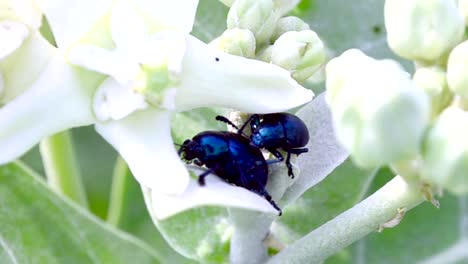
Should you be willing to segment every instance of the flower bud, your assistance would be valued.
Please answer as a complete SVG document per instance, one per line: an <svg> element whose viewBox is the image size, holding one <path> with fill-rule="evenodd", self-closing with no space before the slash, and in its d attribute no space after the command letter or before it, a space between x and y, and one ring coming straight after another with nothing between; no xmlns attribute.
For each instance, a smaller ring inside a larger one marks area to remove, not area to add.
<svg viewBox="0 0 468 264"><path fill-rule="evenodd" d="M270 63L271 61L273 46L274 45L269 45L258 52L257 59L262 61Z"/></svg>
<svg viewBox="0 0 468 264"><path fill-rule="evenodd" d="M250 30L255 36L257 45L260 45L268 42L274 30L276 23L279 18L278 14L275 10L272 0L236 0L229 11L227 19L227 29L237 28Z"/></svg>
<svg viewBox="0 0 468 264"><path fill-rule="evenodd" d="M277 39L283 34L290 31L301 31L308 30L310 29L309 25L299 18L294 16L290 16L286 17L283 17L278 20L277 24L271 39L273 43L276 39Z"/></svg>
<svg viewBox="0 0 468 264"><path fill-rule="evenodd" d="M327 101L331 108L337 137L350 153L357 164L362 167L374 167L411 158L418 153L423 134L429 119L429 101L427 95L415 86L411 80L409 74L404 71L398 63L390 60L376 60L367 56L358 50L348 50L338 57L330 61L326 67L326 73Z"/></svg>
<svg viewBox="0 0 468 264"><path fill-rule="evenodd" d="M433 67L427 67L419 68L415 73L413 77L414 83L420 88L428 95L431 100L431 116L435 117L447 107L453 99L453 95L449 89L447 83L446 74L444 70L439 67L435 66Z"/></svg>
<svg viewBox="0 0 468 264"><path fill-rule="evenodd" d="M248 58L255 58L255 50L256 46L255 41L255 37L250 30L244 29L235 28L233 29L227 29L221 36L216 39L210 44L219 50L230 54Z"/></svg>
<svg viewBox="0 0 468 264"><path fill-rule="evenodd" d="M449 56L447 67L447 79L449 87L454 93L468 99L468 74L467 76L468 68L468 41L464 41L453 49Z"/></svg>
<svg viewBox="0 0 468 264"><path fill-rule="evenodd" d="M462 14L457 8L455 1L451 0L386 0L384 12L385 18L385 24L387 32L387 38L390 48L396 53L402 57L412 60L417 60L429 62L433 62L449 52L455 45L461 41L464 33L464 20Z"/></svg>
<svg viewBox="0 0 468 264"><path fill-rule="evenodd" d="M298 32L296 31L287 32L280 36L273 45L271 57L271 62L291 72L294 79L300 82L304 81L310 77L325 61L326 56L324 46L322 42L315 32L308 30Z"/></svg>
<svg viewBox="0 0 468 264"><path fill-rule="evenodd" d="M438 187L442 187L456 194L468 194L468 137L468 113L458 108L449 108L442 113L428 133L424 142L423 153L424 165L421 178Z"/></svg>
<svg viewBox="0 0 468 264"><path fill-rule="evenodd" d="M279 15L283 15L295 8L296 6L300 1L301 0L273 0L276 10L281 14Z"/></svg>

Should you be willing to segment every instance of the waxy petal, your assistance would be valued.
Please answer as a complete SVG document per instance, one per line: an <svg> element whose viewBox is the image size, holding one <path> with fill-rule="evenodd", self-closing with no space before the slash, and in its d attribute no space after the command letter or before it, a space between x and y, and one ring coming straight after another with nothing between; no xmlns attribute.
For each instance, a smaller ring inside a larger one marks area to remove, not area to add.
<svg viewBox="0 0 468 264"><path fill-rule="evenodd" d="M42 14L40 9L35 0L1 0L0 7L2 18L11 19L25 24L31 29L37 29L41 26Z"/></svg>
<svg viewBox="0 0 468 264"><path fill-rule="evenodd" d="M12 100L31 86L32 84L39 76L56 52L56 48L51 45L43 38L39 32L33 32L24 42L22 46L16 51L1 61L0 62L0 70L3 74L4 80L4 89L3 93L0 93L0 104L6 103Z"/></svg>
<svg viewBox="0 0 468 264"><path fill-rule="evenodd" d="M127 116L135 111L144 109L148 106L143 95L135 92L130 88L122 85L112 78L107 78L100 86L97 90L94 96L93 108L97 118L101 121L106 121L110 119L118 120Z"/></svg>
<svg viewBox="0 0 468 264"><path fill-rule="evenodd" d="M91 110L91 103L92 89L84 84L74 70L65 61L62 56L56 55L35 83L29 89L12 101L0 108L0 165L13 161L30 149L43 138L66 129L79 126L88 125L96 121Z"/></svg>
<svg viewBox="0 0 468 264"><path fill-rule="evenodd" d="M4 58L9 55L21 46L23 42L29 34L29 30L28 30L27 26L21 23L10 21L4 21L0 23L0 60Z"/></svg>
<svg viewBox="0 0 468 264"><path fill-rule="evenodd" d="M313 92L304 88L293 79L288 71L272 64L231 55L215 50L194 37L187 36L187 49L183 62L183 72L178 86L175 105L180 111L205 106L217 106L234 108L244 112L263 113L284 111L308 102L313 98Z"/></svg>
<svg viewBox="0 0 468 264"><path fill-rule="evenodd" d="M145 16L145 20L149 21L151 26L151 32L163 30L169 30L173 29L187 33L191 32L195 17L199 0L173 0L169 1L165 0L135 0L131 2L137 7L139 12Z"/></svg>
<svg viewBox="0 0 468 264"><path fill-rule="evenodd" d="M68 56L70 63L84 67L84 68L111 76L122 84L127 84L132 81L138 72L139 68L135 61L123 56L113 51L110 51L106 49L92 45L79 45L74 47L69 51Z"/></svg>
<svg viewBox="0 0 468 264"><path fill-rule="evenodd" d="M59 47L66 47L75 42L81 38L92 29L95 24L106 15L110 8L113 0L101 0L97 1L93 0L40 0L39 3L45 15L54 35L56 41Z"/></svg>
<svg viewBox="0 0 468 264"><path fill-rule="evenodd" d="M131 171L139 183L143 186L153 189L154 192L168 194L180 194L184 192L189 184L189 175L187 170L177 154L171 137L170 126L170 112L154 110L147 110L133 113L124 119L96 124L96 130L102 136L116 149L127 163Z"/></svg>
<svg viewBox="0 0 468 264"><path fill-rule="evenodd" d="M111 32L112 38L119 52L135 52L135 49L138 49L141 43L145 42L149 32L143 17L142 17L128 1L120 1L115 4L111 16Z"/></svg>
<svg viewBox="0 0 468 264"><path fill-rule="evenodd" d="M151 201L146 201L150 212L158 221L172 216L178 213L194 208L205 206L211 206L232 207L268 213L274 216L278 214L277 210L272 207L264 198L244 188L231 185L214 175L211 175L206 178L206 182L205 186L200 186L196 180L191 179L188 187L185 192L179 195L168 195L149 189L143 188L143 192L150 197ZM194 169L198 175L204 172L198 169Z"/></svg>

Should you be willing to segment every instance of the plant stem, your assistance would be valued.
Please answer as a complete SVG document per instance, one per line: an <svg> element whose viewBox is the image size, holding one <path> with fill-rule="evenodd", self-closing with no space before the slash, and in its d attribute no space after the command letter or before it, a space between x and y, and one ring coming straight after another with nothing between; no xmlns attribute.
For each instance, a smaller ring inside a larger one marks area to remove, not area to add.
<svg viewBox="0 0 468 264"><path fill-rule="evenodd" d="M87 209L88 205L85 189L82 182L77 159L76 158L73 142L70 131L64 131L42 140L40 143L40 151L46 174L49 186L53 189L67 197L83 207Z"/></svg>
<svg viewBox="0 0 468 264"><path fill-rule="evenodd" d="M270 259L269 264L280 263L319 263L335 253L372 232L377 230L385 223L396 217L398 213L398 209L403 208L407 211L424 201L424 197L418 188L412 185L408 185L400 176L397 176L372 195L350 209L336 217L289 246Z"/></svg>
<svg viewBox="0 0 468 264"><path fill-rule="evenodd" d="M119 227L121 224L125 200L125 194L127 191L129 186L128 182L130 179L128 166L124 160L118 155L114 168L112 185L111 190L111 194L109 207L107 217L107 222L114 226Z"/></svg>
<svg viewBox="0 0 468 264"><path fill-rule="evenodd" d="M263 263L268 259L267 248L263 243L269 232L270 226L273 220L260 213L241 209L231 208L228 209L231 221L234 227L233 235L231 239L230 256L230 263L235 264L248 264Z"/></svg>

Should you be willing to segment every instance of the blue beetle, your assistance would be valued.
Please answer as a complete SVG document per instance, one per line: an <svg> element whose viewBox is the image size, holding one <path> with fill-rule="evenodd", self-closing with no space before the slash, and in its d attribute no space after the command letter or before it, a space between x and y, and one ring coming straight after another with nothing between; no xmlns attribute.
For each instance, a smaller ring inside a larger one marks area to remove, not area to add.
<svg viewBox="0 0 468 264"><path fill-rule="evenodd" d="M242 135L224 131L205 131L196 135L191 139L185 140L179 150L179 155L185 160L191 162L191 161L200 166L205 166L209 169L199 176L198 181L201 186L205 185L205 177L212 173L214 173L228 182L237 186L243 187L258 194L266 199L281 215L282 211L272 199L272 198L265 189L268 178L268 163L273 163L265 160L260 150L250 145L250 141Z"/></svg>
<svg viewBox="0 0 468 264"><path fill-rule="evenodd" d="M285 159L278 149L284 150L287 154L285 162L288 169L288 175L292 178L294 178L293 169L290 160L291 154L298 155L309 151L303 146L306 146L309 140L309 132L304 122L298 117L292 114L286 113L273 113L261 115L254 114L239 128L228 119L222 116L216 116L216 120L224 122L232 126L238 130L238 134L241 134L247 137L243 132L246 126L250 123L251 134L249 138L252 145L258 148L265 148L271 153L281 162Z"/></svg>

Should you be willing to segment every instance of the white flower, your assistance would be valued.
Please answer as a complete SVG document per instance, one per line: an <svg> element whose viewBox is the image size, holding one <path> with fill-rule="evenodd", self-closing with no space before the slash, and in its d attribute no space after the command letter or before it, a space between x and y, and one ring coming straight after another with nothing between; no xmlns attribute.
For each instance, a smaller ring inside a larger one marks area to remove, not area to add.
<svg viewBox="0 0 468 264"><path fill-rule="evenodd" d="M3 104L14 98L25 90L38 76L40 72L45 66L52 56L54 49L40 34L38 30L41 24L41 18L42 14L39 9L32 0L1 0L0 5L0 104Z"/></svg>
<svg viewBox="0 0 468 264"><path fill-rule="evenodd" d="M185 166L176 153L170 133L171 112L187 110L202 106L221 106L239 109L243 111L263 113L281 111L300 105L310 100L313 94L296 83L286 71L276 66L223 53L215 50L190 35L198 1L183 1L141 0L137 1L43 0L42 7L61 51L48 66L39 79L23 94L0 109L0 146L9 148L0 154L0 163L6 163L16 158L46 136L71 127L94 124L97 130L123 157L142 187L168 199L175 199L189 190L191 180ZM203 200L205 204L217 204L212 200ZM164 215L164 208L154 209Z"/></svg>

